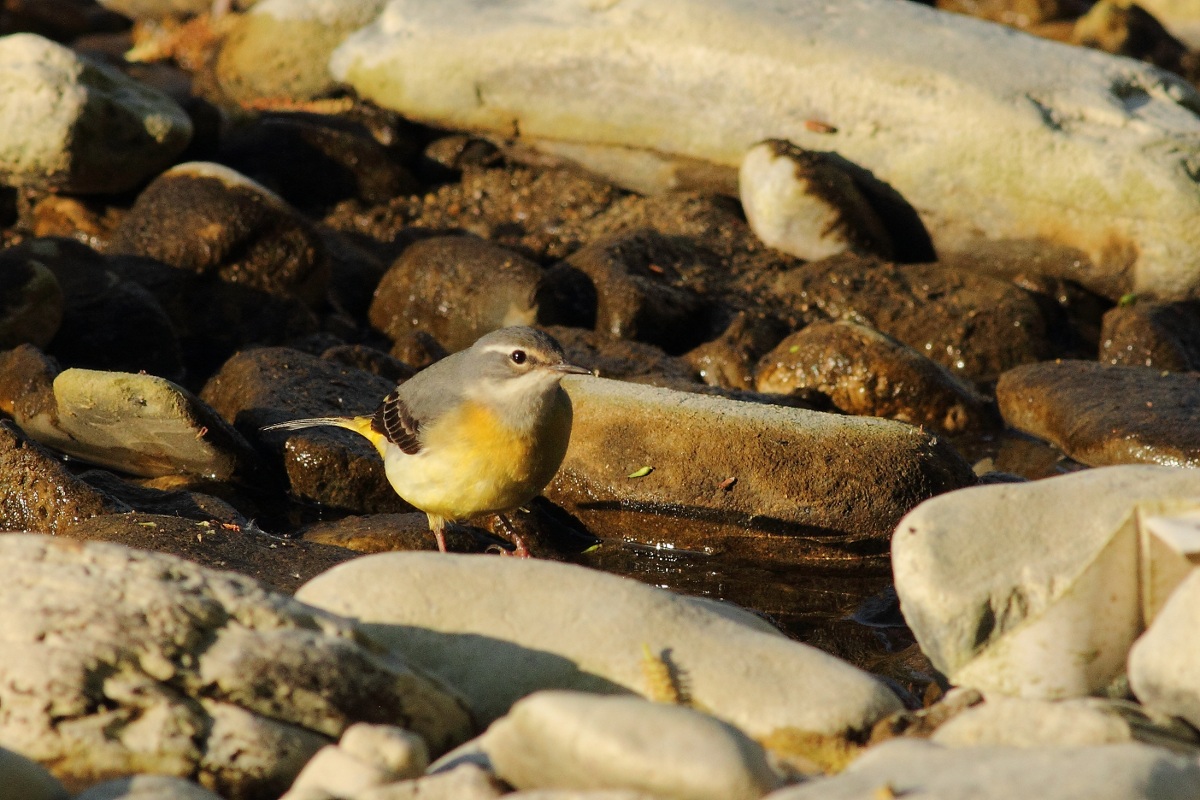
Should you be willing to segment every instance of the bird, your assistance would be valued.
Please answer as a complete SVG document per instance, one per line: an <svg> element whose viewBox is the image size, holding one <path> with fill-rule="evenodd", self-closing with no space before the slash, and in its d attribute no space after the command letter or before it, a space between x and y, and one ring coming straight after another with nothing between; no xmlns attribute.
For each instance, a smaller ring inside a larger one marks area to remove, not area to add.
<svg viewBox="0 0 1200 800"><path fill-rule="evenodd" d="M440 552L446 552L445 530L447 523L486 513L504 514L529 502L550 482L565 457L572 425L572 405L560 382L567 374L590 375L590 370L567 363L561 344L547 333L526 326L511 326L486 333L467 348L435 362L396 387L382 401L372 416L302 418L265 426L262 430L293 430L331 425L350 430L368 439L383 459L387 480L399 496L426 515ZM528 554L518 545L519 554Z"/></svg>

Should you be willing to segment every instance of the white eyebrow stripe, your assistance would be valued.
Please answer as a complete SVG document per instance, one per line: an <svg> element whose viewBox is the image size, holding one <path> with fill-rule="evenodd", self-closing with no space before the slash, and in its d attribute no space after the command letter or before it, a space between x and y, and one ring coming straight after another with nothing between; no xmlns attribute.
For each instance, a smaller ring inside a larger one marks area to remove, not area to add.
<svg viewBox="0 0 1200 800"><path fill-rule="evenodd" d="M501 344L497 343L488 345L482 348L482 352L497 352L507 355L515 349L522 349L518 346L509 344Z"/></svg>

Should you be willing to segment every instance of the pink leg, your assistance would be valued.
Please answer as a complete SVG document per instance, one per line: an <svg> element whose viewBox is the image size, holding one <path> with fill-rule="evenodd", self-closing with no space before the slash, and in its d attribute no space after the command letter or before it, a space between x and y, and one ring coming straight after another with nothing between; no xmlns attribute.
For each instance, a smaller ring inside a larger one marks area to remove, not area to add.
<svg viewBox="0 0 1200 800"><path fill-rule="evenodd" d="M445 536L445 529L446 521L442 518L431 514L426 516L428 516L430 528L434 535L440 552L447 552Z"/></svg>

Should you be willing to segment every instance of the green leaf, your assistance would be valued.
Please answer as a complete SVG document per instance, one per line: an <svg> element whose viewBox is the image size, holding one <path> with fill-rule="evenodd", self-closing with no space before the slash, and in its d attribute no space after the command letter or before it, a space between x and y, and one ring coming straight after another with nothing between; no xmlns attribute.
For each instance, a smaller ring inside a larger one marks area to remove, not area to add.
<svg viewBox="0 0 1200 800"><path fill-rule="evenodd" d="M644 477L650 474L655 468L651 466L643 466L628 475L627 477L633 479Z"/></svg>

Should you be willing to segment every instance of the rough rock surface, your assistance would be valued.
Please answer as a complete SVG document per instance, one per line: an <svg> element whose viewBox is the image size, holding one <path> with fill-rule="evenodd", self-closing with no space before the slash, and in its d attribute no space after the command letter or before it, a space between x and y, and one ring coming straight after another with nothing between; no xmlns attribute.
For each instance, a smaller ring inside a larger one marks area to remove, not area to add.
<svg viewBox="0 0 1200 800"><path fill-rule="evenodd" d="M1200 302L1159 303L1137 302L1132 305L1115 307L1104 314L1100 340L1100 360L1105 364L1153 367L1160 370L1181 371L1200 371Z"/></svg>
<svg viewBox="0 0 1200 800"><path fill-rule="evenodd" d="M1176 590L1147 631L1133 646L1128 661L1130 686L1140 701L1157 711L1179 717L1195 727L1200 720L1200 673L1197 669L1196 635L1200 622L1197 599L1200 595L1200 573L1193 572Z"/></svg>

